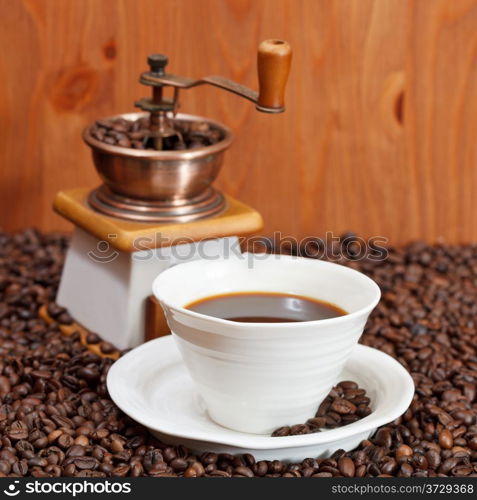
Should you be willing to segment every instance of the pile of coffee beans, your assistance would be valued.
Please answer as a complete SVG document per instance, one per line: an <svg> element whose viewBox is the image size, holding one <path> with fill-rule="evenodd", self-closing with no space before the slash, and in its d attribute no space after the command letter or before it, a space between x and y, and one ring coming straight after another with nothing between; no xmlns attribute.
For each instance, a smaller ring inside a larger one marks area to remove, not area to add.
<svg viewBox="0 0 477 500"><path fill-rule="evenodd" d="M88 331L83 336L82 343L90 348L94 346L99 348L99 352L103 355L109 355L114 354L119 357L119 351L110 343L102 340L98 334ZM56 322L63 327L68 327L75 328L74 321L65 308L60 306L54 302L50 302L47 306L46 311L50 319ZM63 334L64 330L62 330Z"/></svg>
<svg viewBox="0 0 477 500"><path fill-rule="evenodd" d="M417 387L413 402L403 416L379 429L375 436L362 442L355 451L339 450L329 457L310 457L299 463L288 464L280 461L258 461L250 454L235 456L212 453L194 454L182 446L169 446L151 437L145 429L124 415L109 398L105 384L106 375L113 361L90 352L81 343L77 334L62 336L57 323L49 324L38 318L38 307L54 301L67 241L62 236L29 230L14 235L0 234L0 476L75 476L82 477L133 476L287 477L440 476L475 476L477 472L477 405L476 394L477 372L477 245L452 246L417 243L398 249L390 249L386 259L361 258L352 244L336 260L365 272L380 284L384 296L370 320L361 341L394 356L411 374ZM299 245L290 251L301 253Z"/></svg>
<svg viewBox="0 0 477 500"><path fill-rule="evenodd" d="M125 148L130 148L142 150L155 150L154 140L151 134L150 126L148 117L142 117L136 120L129 120L124 118L108 119L99 120L91 127L90 132L94 138L106 144L113 145ZM206 122L193 122L176 119L170 121L172 127L177 134L169 137L163 138L161 150L178 150L195 149L212 145L223 139L221 131Z"/></svg>
<svg viewBox="0 0 477 500"><path fill-rule="evenodd" d="M357 421L371 414L372 410L370 406L371 400L366 395L366 391L358 386L358 384L352 381L341 381L331 390L329 394L320 405L314 417L309 419L303 424L297 424L290 426L283 426L275 430L272 434L273 437L278 437L307 434L319 432L323 429L331 429L343 426Z"/></svg>

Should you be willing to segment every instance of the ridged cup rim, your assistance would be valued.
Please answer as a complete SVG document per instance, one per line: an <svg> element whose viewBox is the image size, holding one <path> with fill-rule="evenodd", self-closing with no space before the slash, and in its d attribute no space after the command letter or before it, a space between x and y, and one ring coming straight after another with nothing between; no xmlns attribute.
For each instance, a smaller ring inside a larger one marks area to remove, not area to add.
<svg viewBox="0 0 477 500"><path fill-rule="evenodd" d="M225 325L229 328L241 329L248 327L259 328L265 330L288 330L291 328L295 330L304 329L308 329L313 326L327 326L338 325L349 322L358 317L368 315L377 305L381 297L381 291L376 282L364 274L354 269L336 263L320 260L316 260L304 257L271 254L269 258L276 258L280 260L293 261L305 261L310 264L319 267L338 267L352 276L357 276L371 287L375 293L373 299L365 306L353 312L340 316L332 318L309 321L304 321L289 323L273 323L232 321L199 313L173 303L162 297L160 291L167 288L160 282L170 274L177 272L177 266L167 269L157 276L153 282L152 288L154 296L167 307L173 310L194 318L205 320L220 325ZM199 261L192 261L178 265L186 272L186 266L197 266ZM264 255L245 252L243 256L252 255ZM222 258L221 262L227 260Z"/></svg>

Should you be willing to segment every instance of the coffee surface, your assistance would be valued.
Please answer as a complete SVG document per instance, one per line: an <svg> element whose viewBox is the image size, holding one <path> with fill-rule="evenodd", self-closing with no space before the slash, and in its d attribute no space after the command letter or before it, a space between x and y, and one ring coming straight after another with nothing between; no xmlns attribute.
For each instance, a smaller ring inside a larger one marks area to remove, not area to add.
<svg viewBox="0 0 477 500"><path fill-rule="evenodd" d="M237 322L278 323L312 321L333 318L344 315L348 313L334 304L303 296L288 294L261 292L242 292L212 296L187 304L186 309L206 315Z"/></svg>

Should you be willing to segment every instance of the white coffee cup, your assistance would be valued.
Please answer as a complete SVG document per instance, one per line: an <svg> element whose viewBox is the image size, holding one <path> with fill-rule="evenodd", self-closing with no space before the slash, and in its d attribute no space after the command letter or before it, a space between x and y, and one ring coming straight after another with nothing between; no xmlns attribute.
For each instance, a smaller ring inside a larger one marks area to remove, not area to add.
<svg viewBox="0 0 477 500"><path fill-rule="evenodd" d="M266 434L281 426L302 423L314 415L318 406L332 388L362 333L368 316L380 299L380 289L374 281L357 271L341 265L313 259L288 256L245 253L241 256L215 260L199 260L177 265L161 273L153 282L153 292L162 305L170 328L187 367L207 408L210 418L224 427L243 432ZM300 295L333 303L347 311L346 315L324 320L284 323L241 323L204 315L184 308L191 302L211 296L235 292L276 292Z"/></svg>

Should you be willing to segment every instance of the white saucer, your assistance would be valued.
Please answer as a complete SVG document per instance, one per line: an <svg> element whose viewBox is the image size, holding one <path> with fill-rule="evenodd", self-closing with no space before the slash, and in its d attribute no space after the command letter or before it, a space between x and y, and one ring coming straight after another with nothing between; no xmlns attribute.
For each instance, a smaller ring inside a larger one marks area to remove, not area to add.
<svg viewBox="0 0 477 500"><path fill-rule="evenodd" d="M236 454L252 453L256 459L299 461L308 457L328 456L338 449L350 450L374 433L377 428L392 421L405 412L411 402L414 392L414 383L408 372L394 359L378 350L360 345L355 348L339 380L353 380L366 390L371 399L372 415L343 427L305 435L278 437L249 434L230 430L217 424L210 419L202 401L196 392L193 381L187 372L173 338L169 335L148 342L129 352L113 364L108 373L107 384L111 398L124 413L143 425L164 442L172 444L183 444L195 452L207 451Z"/></svg>

